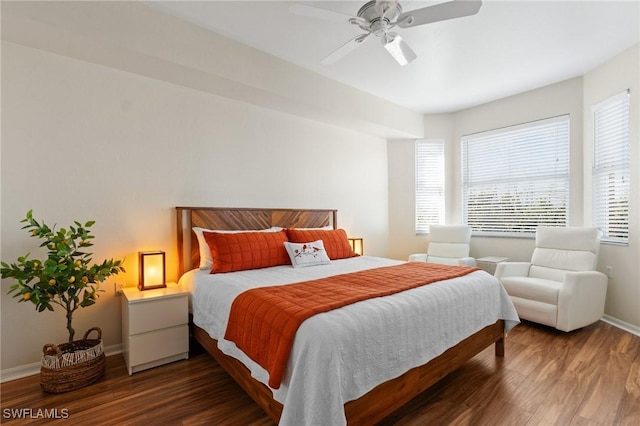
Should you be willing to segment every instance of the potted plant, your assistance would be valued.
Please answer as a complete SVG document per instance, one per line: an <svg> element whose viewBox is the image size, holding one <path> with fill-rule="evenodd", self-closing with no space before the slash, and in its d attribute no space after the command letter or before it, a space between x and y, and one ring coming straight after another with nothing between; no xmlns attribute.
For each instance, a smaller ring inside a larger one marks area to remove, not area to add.
<svg viewBox="0 0 640 426"><path fill-rule="evenodd" d="M88 331L82 340L74 340L75 331L72 324L73 314L78 309L93 305L101 292L100 285L107 277L125 271L121 260L106 260L101 263L93 263L92 254L86 251L94 237L88 229L96 222L90 221L83 224L74 220L74 225L57 230L37 221L30 210L20 223L26 223L22 229L26 229L32 236L43 240L39 247L46 247L48 251L46 260L31 259L29 253L18 258L16 262L9 264L1 262L0 274L2 278L11 278L17 281L7 293L19 298L19 302L30 302L34 304L38 312L48 310L53 311L53 305L60 305L66 312L66 324L68 332L68 341L60 345L48 345L44 347L43 365L41 371L41 384L44 390L55 392L62 392L84 386L98 379L104 372L104 353L102 349L101 330L96 327ZM83 372L83 363L93 360L89 372ZM94 330L98 330L98 339L88 339L88 334Z"/></svg>

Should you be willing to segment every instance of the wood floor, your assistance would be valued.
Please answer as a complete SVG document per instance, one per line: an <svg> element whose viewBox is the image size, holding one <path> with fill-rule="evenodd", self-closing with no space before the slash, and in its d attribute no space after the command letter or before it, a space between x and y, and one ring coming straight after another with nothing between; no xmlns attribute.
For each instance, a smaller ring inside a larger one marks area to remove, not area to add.
<svg viewBox="0 0 640 426"><path fill-rule="evenodd" d="M494 358L492 346L380 423L386 425L640 425L640 338L600 322L587 328L567 334L529 323L523 323L508 333L505 359ZM121 355L108 357L106 377L86 388L60 395L45 394L40 390L38 375L1 384L2 424L13 425L44 424L77 425L273 425L272 421L253 403L208 354L196 348L190 359L128 376ZM41 408L62 416L68 412L68 418L59 420L11 419L11 409L30 409L30 417L37 417Z"/></svg>

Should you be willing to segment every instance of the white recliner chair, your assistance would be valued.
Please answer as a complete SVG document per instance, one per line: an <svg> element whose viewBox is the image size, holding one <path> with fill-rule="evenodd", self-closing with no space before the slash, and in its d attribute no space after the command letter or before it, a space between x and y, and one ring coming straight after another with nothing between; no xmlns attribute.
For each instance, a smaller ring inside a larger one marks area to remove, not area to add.
<svg viewBox="0 0 640 426"><path fill-rule="evenodd" d="M465 266L475 266L475 259L469 256L471 233L471 227L466 225L429 225L429 245L426 253L413 254L409 256L409 261L418 261L443 264Z"/></svg>
<svg viewBox="0 0 640 426"><path fill-rule="evenodd" d="M566 227L541 227L536 231L536 245L530 262L502 262L498 264L494 275L499 278L512 300L520 318L553 327L568 332L596 322L603 316L605 303L607 284L607 277L596 269L601 233L597 228Z"/></svg>

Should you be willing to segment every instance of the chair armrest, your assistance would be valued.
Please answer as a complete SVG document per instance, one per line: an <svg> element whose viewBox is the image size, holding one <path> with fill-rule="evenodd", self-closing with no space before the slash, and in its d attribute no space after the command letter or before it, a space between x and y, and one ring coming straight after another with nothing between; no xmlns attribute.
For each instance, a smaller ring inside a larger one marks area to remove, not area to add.
<svg viewBox="0 0 640 426"><path fill-rule="evenodd" d="M427 260L427 254L419 253L417 254L411 254L409 257L408 261L411 262L426 262Z"/></svg>
<svg viewBox="0 0 640 426"><path fill-rule="evenodd" d="M532 265L528 262L498 262L494 274L497 278L513 276L520 276L527 277L529 273L530 265Z"/></svg>
<svg viewBox="0 0 640 426"><path fill-rule="evenodd" d="M475 258L471 257L463 257L465 258L460 258L458 261L458 265L460 266L464 266L471 267L476 266L476 263Z"/></svg>
<svg viewBox="0 0 640 426"><path fill-rule="evenodd" d="M569 331L583 327L597 321L604 315L604 311L608 279L603 273L596 271L582 271L576 272L572 271L566 273L564 282L558 294L558 318L556 328L563 331Z"/></svg>

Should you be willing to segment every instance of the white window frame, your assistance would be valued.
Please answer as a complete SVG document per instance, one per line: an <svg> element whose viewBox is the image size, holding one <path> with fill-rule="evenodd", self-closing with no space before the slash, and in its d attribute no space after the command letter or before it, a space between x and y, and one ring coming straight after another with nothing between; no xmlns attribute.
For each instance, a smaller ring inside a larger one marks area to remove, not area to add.
<svg viewBox="0 0 640 426"><path fill-rule="evenodd" d="M445 141L441 139L423 139L415 141L415 234L428 234L430 224L443 224L445 219L445 160L444 147Z"/></svg>
<svg viewBox="0 0 640 426"><path fill-rule="evenodd" d="M569 192L570 180L569 157L570 133L570 117L569 114L463 136L461 140L462 160L462 195L463 221L472 227L474 235L509 237L533 237L538 225L557 226L566 226L569 218Z"/></svg>
<svg viewBox="0 0 640 426"><path fill-rule="evenodd" d="M630 102L629 89L592 106L593 122L592 203L592 223L603 232L601 241L616 244L628 244L629 236L630 163Z"/></svg>

